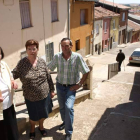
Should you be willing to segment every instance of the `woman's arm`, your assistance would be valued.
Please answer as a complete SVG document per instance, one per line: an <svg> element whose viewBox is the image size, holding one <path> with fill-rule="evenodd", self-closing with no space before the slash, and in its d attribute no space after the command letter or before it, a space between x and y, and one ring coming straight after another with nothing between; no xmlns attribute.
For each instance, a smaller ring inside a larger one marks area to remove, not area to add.
<svg viewBox="0 0 140 140"><path fill-rule="evenodd" d="M51 93L51 98L53 98L56 94L53 90Z"/></svg>
<svg viewBox="0 0 140 140"><path fill-rule="evenodd" d="M47 75L46 73L47 77L47 80L49 85L50 91L52 94L53 95L54 94L54 90L55 90L53 81L51 76L47 69L46 67L46 69Z"/></svg>
<svg viewBox="0 0 140 140"><path fill-rule="evenodd" d="M13 77L12 76L11 71L8 65L6 63L6 67L10 77L11 81L11 88L16 89L18 88L18 86Z"/></svg>
<svg viewBox="0 0 140 140"><path fill-rule="evenodd" d="M56 94L55 92L54 94L55 87L54 89L54 84L51 76L49 72L46 64L45 63L46 67L46 71L47 79L49 86L51 94L51 98L53 98Z"/></svg>
<svg viewBox="0 0 140 140"><path fill-rule="evenodd" d="M0 92L0 102L3 102L3 99L1 89Z"/></svg>

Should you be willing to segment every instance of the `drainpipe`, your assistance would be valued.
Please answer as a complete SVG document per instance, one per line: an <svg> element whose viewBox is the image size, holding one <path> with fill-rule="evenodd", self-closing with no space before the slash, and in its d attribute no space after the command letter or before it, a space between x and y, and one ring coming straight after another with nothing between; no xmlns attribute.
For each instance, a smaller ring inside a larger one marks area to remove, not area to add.
<svg viewBox="0 0 140 140"><path fill-rule="evenodd" d="M45 47L46 45L46 39L45 28L45 24L44 13L44 9L43 4L44 6L43 0L42 1L42 10L43 20L42 18L43 22L42 20L43 24L43 36L44 40L43 38L44 42Z"/></svg>
<svg viewBox="0 0 140 140"><path fill-rule="evenodd" d="M127 33L128 23L128 10L127 12L127 16L126 29L126 42L125 42L127 45L127 39L128 31Z"/></svg>
<svg viewBox="0 0 140 140"><path fill-rule="evenodd" d="M93 12L94 12L93 15L93 35L92 48L92 53L90 54L94 55L94 29L95 17L95 3L94 1Z"/></svg>
<svg viewBox="0 0 140 140"><path fill-rule="evenodd" d="M68 17L67 22L68 29L66 30L68 31L67 34L68 38L70 38L70 0L67 0L67 13Z"/></svg>

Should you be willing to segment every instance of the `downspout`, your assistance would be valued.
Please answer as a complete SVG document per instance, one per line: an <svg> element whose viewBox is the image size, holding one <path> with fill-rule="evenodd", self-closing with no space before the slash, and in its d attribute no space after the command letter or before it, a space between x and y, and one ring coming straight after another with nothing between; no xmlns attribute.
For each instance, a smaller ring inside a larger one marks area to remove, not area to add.
<svg viewBox="0 0 140 140"><path fill-rule="evenodd" d="M70 37L70 0L67 0L67 16L68 14L67 24L68 28L67 29L67 35L69 39Z"/></svg>
<svg viewBox="0 0 140 140"><path fill-rule="evenodd" d="M127 12L127 16L126 29L126 40L125 44L127 44L127 39L128 31L127 33L128 23L128 10Z"/></svg>
<svg viewBox="0 0 140 140"><path fill-rule="evenodd" d="M42 12L43 20L42 18L43 26L43 37L45 47L46 45L46 40L45 27L45 22L44 15L44 11L43 4L44 6L43 0L42 1Z"/></svg>
<svg viewBox="0 0 140 140"><path fill-rule="evenodd" d="M93 15L93 36L92 49L92 55L94 55L94 30L95 18L95 3L94 1L93 12L94 12Z"/></svg>

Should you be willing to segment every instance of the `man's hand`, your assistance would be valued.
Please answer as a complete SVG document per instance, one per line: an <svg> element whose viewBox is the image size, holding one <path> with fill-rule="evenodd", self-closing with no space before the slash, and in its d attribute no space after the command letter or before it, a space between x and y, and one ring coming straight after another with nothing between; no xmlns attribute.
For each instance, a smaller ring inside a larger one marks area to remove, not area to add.
<svg viewBox="0 0 140 140"><path fill-rule="evenodd" d="M53 98L56 94L57 93L51 92L51 98Z"/></svg>
<svg viewBox="0 0 140 140"><path fill-rule="evenodd" d="M71 87L70 88L71 91L75 91L79 89L81 87L77 84Z"/></svg>
<svg viewBox="0 0 140 140"><path fill-rule="evenodd" d="M3 102L3 98L1 96L0 98L0 102Z"/></svg>
<svg viewBox="0 0 140 140"><path fill-rule="evenodd" d="M17 83L13 80L11 80L11 85L12 89L17 89L18 87Z"/></svg>
<svg viewBox="0 0 140 140"><path fill-rule="evenodd" d="M78 84L75 85L71 87L70 88L71 91L75 91L79 89L84 82L86 80L89 73L90 72L83 74L83 75L80 81L79 80L80 85Z"/></svg>

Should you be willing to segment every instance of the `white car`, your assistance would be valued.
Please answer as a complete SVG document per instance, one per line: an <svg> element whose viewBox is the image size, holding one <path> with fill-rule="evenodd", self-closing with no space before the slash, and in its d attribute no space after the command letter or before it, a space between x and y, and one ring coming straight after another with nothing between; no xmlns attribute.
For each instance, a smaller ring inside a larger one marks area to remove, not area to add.
<svg viewBox="0 0 140 140"><path fill-rule="evenodd" d="M140 48L136 48L138 49L135 49L129 58L129 63L140 63Z"/></svg>

